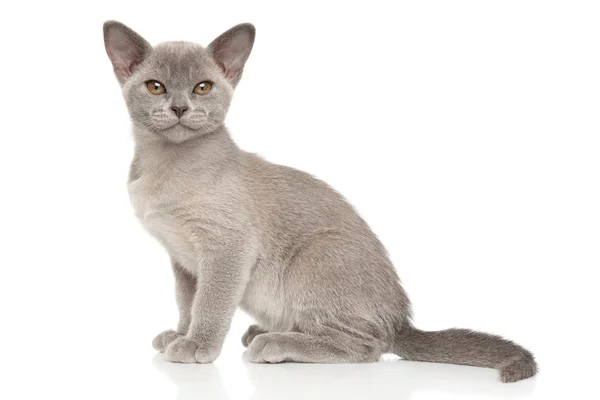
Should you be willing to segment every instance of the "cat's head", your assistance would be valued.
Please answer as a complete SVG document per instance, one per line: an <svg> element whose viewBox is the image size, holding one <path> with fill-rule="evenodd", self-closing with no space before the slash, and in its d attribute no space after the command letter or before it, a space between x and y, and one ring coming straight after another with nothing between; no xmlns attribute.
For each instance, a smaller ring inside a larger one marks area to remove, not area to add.
<svg viewBox="0 0 600 400"><path fill-rule="evenodd" d="M178 143L213 131L222 125L231 101L234 89L241 77L244 65L251 51L255 35L255 28L250 24L240 24L223 33L206 48L194 43L182 42L166 42L153 47L141 36L126 26L116 21L109 21L104 24L104 40L107 53L113 65L115 74L120 84L137 134L163 138L168 141Z"/></svg>

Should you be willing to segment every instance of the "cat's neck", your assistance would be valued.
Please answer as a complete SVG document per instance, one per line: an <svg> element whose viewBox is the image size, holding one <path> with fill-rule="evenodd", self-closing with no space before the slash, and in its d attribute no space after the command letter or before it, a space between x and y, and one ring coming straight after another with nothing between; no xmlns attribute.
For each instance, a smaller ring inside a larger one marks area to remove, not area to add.
<svg viewBox="0 0 600 400"><path fill-rule="evenodd" d="M143 128L134 126L135 153L134 162L142 169L174 169L183 170L200 169L204 170L210 169L229 162L236 158L240 151L231 138L229 133L224 125L211 132L179 143L170 142L156 134L138 131Z"/></svg>

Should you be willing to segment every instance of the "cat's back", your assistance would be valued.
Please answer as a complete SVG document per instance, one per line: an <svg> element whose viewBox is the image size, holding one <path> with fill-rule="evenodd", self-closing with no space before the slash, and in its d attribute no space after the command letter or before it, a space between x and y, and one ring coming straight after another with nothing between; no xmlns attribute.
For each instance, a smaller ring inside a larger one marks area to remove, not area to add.
<svg viewBox="0 0 600 400"><path fill-rule="evenodd" d="M247 190L252 199L255 213L271 220L276 219L286 226L288 230L300 227L309 227L316 229L335 226L339 227L353 225L357 228L364 227L364 222L343 196L323 181L305 172L286 166L275 164L267 161L256 155L247 153L243 159L243 170L244 180L248 186Z"/></svg>

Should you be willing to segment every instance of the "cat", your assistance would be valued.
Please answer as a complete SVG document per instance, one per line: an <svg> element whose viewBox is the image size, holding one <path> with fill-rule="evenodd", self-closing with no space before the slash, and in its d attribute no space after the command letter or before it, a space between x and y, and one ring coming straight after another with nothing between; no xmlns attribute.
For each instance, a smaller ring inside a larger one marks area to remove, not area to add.
<svg viewBox="0 0 600 400"><path fill-rule="evenodd" d="M177 329L158 334L152 345L174 363L209 363L218 358L233 315L238 305L259 323L249 327L242 339L249 362L363 363L378 361L382 353L394 353L408 360L470 365L498 369L502 382L513 382L536 375L537 365L530 351L498 336L462 329L427 332L413 327L410 302L383 245L349 203L325 183L301 171L270 163L235 146L223 122L255 40L255 28L250 24L238 24L215 39L207 48L188 42L168 42L152 47L144 38L120 22L108 21L103 25L105 47L125 99L132 122L135 147L128 186L133 209L146 230L162 244L170 256L176 287L176 299L180 315Z"/></svg>

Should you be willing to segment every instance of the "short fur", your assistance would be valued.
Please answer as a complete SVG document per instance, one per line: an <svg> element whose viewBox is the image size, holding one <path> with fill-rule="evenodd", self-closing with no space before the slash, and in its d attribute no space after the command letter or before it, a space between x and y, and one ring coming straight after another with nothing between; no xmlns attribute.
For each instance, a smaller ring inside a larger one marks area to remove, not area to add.
<svg viewBox="0 0 600 400"><path fill-rule="evenodd" d="M161 243L171 256L180 318L177 330L160 333L152 344L172 362L207 363L217 359L236 307L241 307L259 322L250 327L242 339L250 362L283 362L344 363L377 361L382 353L392 352L408 360L461 364L499 369L502 382L515 381L533 376L538 368L531 353L512 342L493 335L458 329L435 332L420 331L411 324L411 305L381 242L344 198L325 183L301 171L268 162L237 147L223 124L231 99L254 41L254 26L242 23L221 35L207 47L185 42L167 42L154 47L121 23L111 21L104 24L105 43L133 122L135 150L128 186L134 210L144 227ZM147 80L157 80L166 87L166 93L154 96L146 87ZM192 93L195 84L210 80L214 87L203 97ZM171 107L186 107L181 119Z"/></svg>

